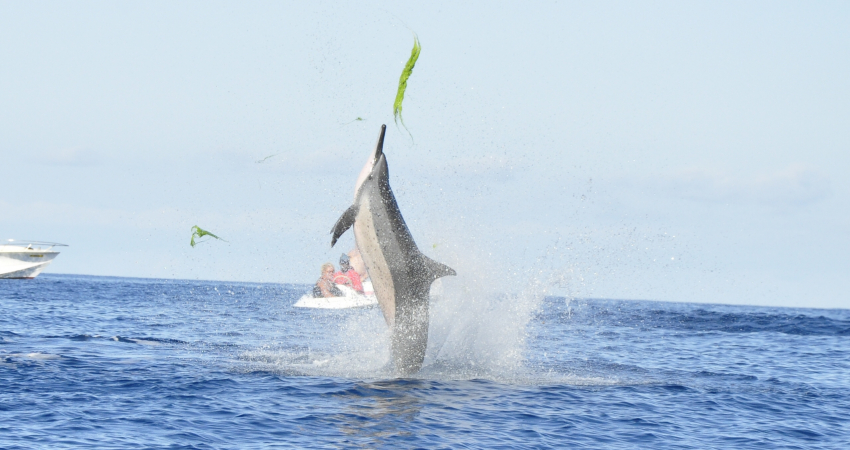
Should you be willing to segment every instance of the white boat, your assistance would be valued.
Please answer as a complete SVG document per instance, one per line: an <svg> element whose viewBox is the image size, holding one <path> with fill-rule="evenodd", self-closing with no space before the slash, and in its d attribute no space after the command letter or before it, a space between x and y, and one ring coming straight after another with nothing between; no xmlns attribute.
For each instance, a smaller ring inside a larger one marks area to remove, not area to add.
<svg viewBox="0 0 850 450"><path fill-rule="evenodd" d="M18 241L11 239L5 242L0 242L0 278L35 278L46 268L59 253L52 249L57 246L68 246L64 244L33 241Z"/></svg>
<svg viewBox="0 0 850 450"><path fill-rule="evenodd" d="M344 285L336 285L339 290L343 292L344 296L340 297L313 297L312 292L305 294L292 306L302 308L335 309L340 309L366 307L377 305L378 302L373 290L371 282L368 280L363 282L364 294L361 294L349 287Z"/></svg>

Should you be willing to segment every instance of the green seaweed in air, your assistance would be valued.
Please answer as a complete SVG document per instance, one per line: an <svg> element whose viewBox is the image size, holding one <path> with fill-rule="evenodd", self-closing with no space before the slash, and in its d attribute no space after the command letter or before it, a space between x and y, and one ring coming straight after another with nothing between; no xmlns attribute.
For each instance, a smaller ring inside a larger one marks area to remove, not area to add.
<svg viewBox="0 0 850 450"><path fill-rule="evenodd" d="M257 163L262 163L271 158L275 156L277 156L277 154L272 154L274 155L270 155L260 160L254 162Z"/></svg>
<svg viewBox="0 0 850 450"><path fill-rule="evenodd" d="M403 101L408 79L410 76L421 51L421 46L415 32L414 35L414 44L411 55L404 68L401 74L396 98L395 98L393 110L395 124L397 125L400 120L403 126L410 136L410 133L403 121L402 112L402 103Z"/></svg>
<svg viewBox="0 0 850 450"><path fill-rule="evenodd" d="M198 243L202 242L200 241L196 242L196 238L200 239L205 236L209 236L217 239L227 241L223 239L208 231L202 229L196 225L191 228L192 234L190 244L193 248Z"/></svg>
<svg viewBox="0 0 850 450"><path fill-rule="evenodd" d="M343 126L347 126L347 125L357 121L363 121L367 120L360 117L358 117L353 120L344 124L343 125Z"/></svg>

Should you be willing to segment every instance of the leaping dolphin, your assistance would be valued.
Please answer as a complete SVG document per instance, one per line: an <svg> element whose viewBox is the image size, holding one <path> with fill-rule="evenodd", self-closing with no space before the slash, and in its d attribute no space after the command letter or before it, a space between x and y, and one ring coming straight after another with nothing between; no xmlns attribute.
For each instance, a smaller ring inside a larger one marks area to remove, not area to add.
<svg viewBox="0 0 850 450"><path fill-rule="evenodd" d="M353 225L356 243L364 260L385 319L392 332L391 349L396 372L403 375L417 372L421 368L427 345L429 321L429 293L432 282L441 277L456 274L454 270L423 255L418 249L402 216L389 184L388 167L383 148L386 125L382 125L377 145L364 166L356 182L354 202L341 216L332 229L332 247L340 236Z"/></svg>

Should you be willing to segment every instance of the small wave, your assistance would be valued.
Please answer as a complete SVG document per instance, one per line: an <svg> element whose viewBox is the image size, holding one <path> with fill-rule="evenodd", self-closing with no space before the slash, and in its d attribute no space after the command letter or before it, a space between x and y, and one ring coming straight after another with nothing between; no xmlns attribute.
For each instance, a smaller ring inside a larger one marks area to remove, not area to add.
<svg viewBox="0 0 850 450"><path fill-rule="evenodd" d="M136 339L130 339L134 342L138 344L152 346L158 346L163 345L159 342L154 340Z"/></svg>
<svg viewBox="0 0 850 450"><path fill-rule="evenodd" d="M57 355L39 352L32 352L30 353L11 353L6 355L8 361L8 358L24 358L36 360L54 360L63 358L59 355Z"/></svg>
<svg viewBox="0 0 850 450"><path fill-rule="evenodd" d="M4 331L0 331L0 343L12 343L16 341L16 340L21 336L13 332Z"/></svg>
<svg viewBox="0 0 850 450"><path fill-rule="evenodd" d="M155 346L170 344L180 345L187 344L186 342L174 339L170 339L150 337L126 337L117 335L110 337L103 336L98 334L75 334L73 335L53 335L43 336L47 339L69 339L67 340L82 342L94 340L108 340L125 343L133 343L142 345Z"/></svg>
<svg viewBox="0 0 850 450"><path fill-rule="evenodd" d="M187 342L174 339L170 339L149 337L124 337L116 335L108 339L118 342L127 343L132 343L141 345L156 346L167 344L171 344L180 345L187 344Z"/></svg>
<svg viewBox="0 0 850 450"><path fill-rule="evenodd" d="M96 339L102 339L104 336L97 335L79 334L74 335L52 335L44 336L44 338L49 339L68 339L74 341L86 341Z"/></svg>
<svg viewBox="0 0 850 450"><path fill-rule="evenodd" d="M59 359L62 357L58 355L56 355L37 352L32 352L34 353L29 353L25 355L25 357L33 359L42 360L50 360Z"/></svg>
<svg viewBox="0 0 850 450"><path fill-rule="evenodd" d="M243 369L250 372L257 371L270 372L290 376L323 376L347 378L376 379L392 377L392 372L386 367L389 360L388 354L383 358L374 354L329 353L309 350L277 350L261 349L242 353L238 360L246 364Z"/></svg>
<svg viewBox="0 0 850 450"><path fill-rule="evenodd" d="M70 336L67 338L73 341L87 341L93 339L101 338L102 337L98 335L94 335L80 334L81 335L76 335Z"/></svg>
<svg viewBox="0 0 850 450"><path fill-rule="evenodd" d="M749 381L758 381L758 377L752 375L737 373L720 373L709 371L701 370L693 374L696 376L702 378L723 378L736 381L748 382Z"/></svg>

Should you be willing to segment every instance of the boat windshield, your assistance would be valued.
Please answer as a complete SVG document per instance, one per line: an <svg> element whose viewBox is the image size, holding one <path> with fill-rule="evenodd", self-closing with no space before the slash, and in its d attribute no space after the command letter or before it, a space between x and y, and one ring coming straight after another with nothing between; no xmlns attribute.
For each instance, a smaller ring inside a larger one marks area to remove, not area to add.
<svg viewBox="0 0 850 450"><path fill-rule="evenodd" d="M9 239L5 241L0 241L0 251L5 250L11 250L13 249L18 250L22 248L29 250L38 250L40 251L49 250L56 246L68 246L68 245L59 243L39 241Z"/></svg>

